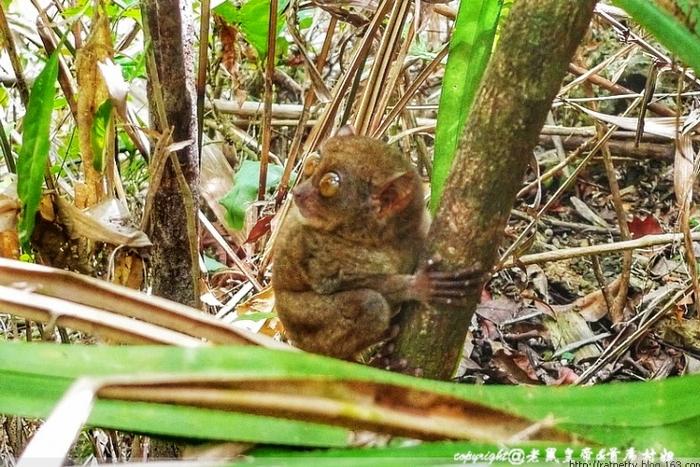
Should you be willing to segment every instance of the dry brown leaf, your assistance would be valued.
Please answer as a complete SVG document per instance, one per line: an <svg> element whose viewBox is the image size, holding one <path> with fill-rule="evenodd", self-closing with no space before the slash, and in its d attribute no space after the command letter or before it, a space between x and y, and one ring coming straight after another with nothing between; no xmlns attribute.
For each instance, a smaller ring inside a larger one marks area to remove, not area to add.
<svg viewBox="0 0 700 467"><path fill-rule="evenodd" d="M184 336L188 342L193 338L199 341L206 339L212 343L234 345L251 344L274 348L291 349L291 347L264 336L251 333L233 327L196 309L158 297L151 296L103 281L62 270L0 258L0 286L16 287L7 289L8 297L0 293L0 303L7 299L16 310L15 314L46 323L60 321L62 316L55 317L61 313L79 313L78 318L66 318L65 326L89 332L97 331L112 316L108 324L115 323L108 331L125 323L125 328L111 334L107 337L117 342L128 342L136 330L142 330L137 326L145 326L145 330L138 338L162 343L154 337L164 333L168 336ZM37 292L29 296L24 294L22 299L15 298L18 293L31 294L28 290ZM86 306L76 311L82 305Z"/></svg>
<svg viewBox="0 0 700 467"><path fill-rule="evenodd" d="M0 189L0 257L12 258L16 259L19 258L19 244L18 235L16 227L18 217L20 210L20 205L16 190L16 182L13 181Z"/></svg>
<svg viewBox="0 0 700 467"><path fill-rule="evenodd" d="M109 19L105 13L103 6L98 6L92 19L90 33L82 48L77 51L75 66L78 85L77 106L78 110L77 121L80 151L87 190L87 206L93 205L103 197L102 175L93 166L94 156L91 141L91 131L96 111L101 104L109 97L106 86L98 69L98 62L112 58L114 52L112 43Z"/></svg>
<svg viewBox="0 0 700 467"><path fill-rule="evenodd" d="M572 368L564 366L558 367L558 378L554 381L553 385L567 385L574 384L577 380L579 376Z"/></svg>
<svg viewBox="0 0 700 467"><path fill-rule="evenodd" d="M236 321L237 325L241 325L246 329L253 332L259 332L270 336L274 336L283 332L284 329L280 321L277 317L261 320L251 321L245 319L246 314L259 313L272 313L274 310L275 300L274 293L271 287L267 287L254 295L244 302L236 307L236 312L239 318Z"/></svg>
<svg viewBox="0 0 700 467"><path fill-rule="evenodd" d="M572 310L558 309L556 315L556 320L546 317L544 322L548 330L555 351L562 351L573 345L581 344L585 342L594 342L596 337L588 324L579 313ZM583 359L589 359L599 357L600 351L596 345L591 343L587 343L571 349L570 352L573 353L577 362Z"/></svg>
<svg viewBox="0 0 700 467"><path fill-rule="evenodd" d="M657 324L656 329L663 340L671 344L696 353L700 351L700 320L696 319L680 319L671 317L662 320Z"/></svg>
<svg viewBox="0 0 700 467"><path fill-rule="evenodd" d="M494 351L490 364L494 366L499 371L499 376L505 379L512 384L527 384L540 383L535 373L526 371L515 360L519 358L522 365L522 359L527 357L516 355L502 347Z"/></svg>
<svg viewBox="0 0 700 467"><path fill-rule="evenodd" d="M586 321L595 322L607 315L608 311L608 306L604 296L603 291L599 289L580 298L570 305L560 308L559 311L563 311L571 309L575 309ZM622 279L618 278L606 286L611 296L616 296Z"/></svg>
<svg viewBox="0 0 700 467"><path fill-rule="evenodd" d="M145 267L143 263L143 259L135 254L118 254L114 268L114 272L112 276L112 282L119 285L125 286L131 289L137 290L141 290L144 282L144 271Z"/></svg>
<svg viewBox="0 0 700 467"><path fill-rule="evenodd" d="M116 245L120 245L137 248L151 246L151 242L144 232L126 224L128 218L119 201L113 198L107 199L84 211L79 209L58 195L56 199L61 220L65 226L71 238L84 238Z"/></svg>
<svg viewBox="0 0 700 467"><path fill-rule="evenodd" d="M695 160L696 156L690 135L686 134L680 134L676 141L676 149L674 159L673 173L674 179L674 191L677 202L681 205L685 205L686 201L692 199L693 183L695 179L694 168Z"/></svg>
<svg viewBox="0 0 700 467"><path fill-rule="evenodd" d="M497 299L483 302L478 305L476 311L477 315L494 323L500 326L504 322L515 318L524 314L523 309L515 301L503 298L499 298Z"/></svg>

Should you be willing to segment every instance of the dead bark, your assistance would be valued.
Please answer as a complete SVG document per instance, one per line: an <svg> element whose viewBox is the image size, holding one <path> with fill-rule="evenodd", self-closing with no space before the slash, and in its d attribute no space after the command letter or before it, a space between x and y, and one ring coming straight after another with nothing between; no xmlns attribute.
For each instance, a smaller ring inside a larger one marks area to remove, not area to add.
<svg viewBox="0 0 700 467"><path fill-rule="evenodd" d="M453 165L437 215L433 223L423 264L430 258L438 259L442 269L453 270L468 267L480 262L487 271L493 266L505 225L548 110L566 72L569 62L591 19L595 0L521 0L514 3L484 77L468 121L460 140ZM397 338L394 358L405 359L411 369L420 369L426 377L445 379L450 378L459 361L467 331L480 296L480 287L470 291L465 307L440 309L424 306L406 310L401 319L401 331Z"/></svg>
<svg viewBox="0 0 700 467"><path fill-rule="evenodd" d="M149 66L149 102L155 126L159 132L173 127L173 142L192 141L166 163L160 185L149 189L154 190L153 207L151 211L149 236L153 244L151 263L153 294L195 307L199 306L199 271L197 259L197 213L199 202L198 190L199 178L194 80L193 29L189 11L189 3L178 0L145 0L142 5L146 24L147 42L152 49L154 69Z"/></svg>

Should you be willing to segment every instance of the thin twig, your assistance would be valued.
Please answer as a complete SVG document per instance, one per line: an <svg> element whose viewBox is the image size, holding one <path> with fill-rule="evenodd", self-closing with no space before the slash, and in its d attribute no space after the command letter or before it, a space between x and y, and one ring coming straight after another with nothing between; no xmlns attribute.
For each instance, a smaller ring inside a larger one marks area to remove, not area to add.
<svg viewBox="0 0 700 467"><path fill-rule="evenodd" d="M372 134L373 137L381 137L397 116L403 111L410 100L424 83L434 72L438 65L440 65L443 59L447 54L449 48L446 43L437 54L435 58L421 71L406 91L397 102L389 113L382 121L378 128Z"/></svg>
<svg viewBox="0 0 700 467"><path fill-rule="evenodd" d="M615 83L597 74L589 74L587 80L615 94L635 94L639 97L639 94L625 87ZM657 102L653 102L648 105L649 110L650 110L661 116L673 117L676 116L676 112L665 105ZM578 75L583 75L588 73L588 70L572 63L569 66L569 71Z"/></svg>
<svg viewBox="0 0 700 467"><path fill-rule="evenodd" d="M27 83L26 83L22 67L21 62L17 53L16 45L14 40L14 36L10 28L5 12L5 8L1 2L0 4L0 31L5 39L5 49L7 50L12 67L15 75L16 83L20 95L20 99L25 108L27 107L29 99L29 93Z"/></svg>
<svg viewBox="0 0 700 467"><path fill-rule="evenodd" d="M206 89L208 61L209 29L210 15L210 0L202 0L200 10L200 30L199 53L198 70L196 86L197 106L197 128L198 136L197 140L198 144L198 157L201 165L201 156L203 136L203 122L205 94Z"/></svg>
<svg viewBox="0 0 700 467"><path fill-rule="evenodd" d="M257 280L254 273L250 269L238 256L232 249L229 244L221 235L213 225L206 217L202 211L198 211L198 217L203 226L212 236L217 243L226 253L229 257L245 276L255 289L256 292L262 290L262 286Z"/></svg>
<svg viewBox="0 0 700 467"><path fill-rule="evenodd" d="M406 0L399 0L393 3L393 8L373 61L369 76L366 81L366 86L355 115L354 126L359 134L369 134L371 118L376 109L379 97L384 92L391 92L391 89L385 89L389 66L394 57L394 52L399 40L400 34L408 14L410 2Z"/></svg>
<svg viewBox="0 0 700 467"><path fill-rule="evenodd" d="M278 0L271 0L269 11L268 35L266 63L264 77L264 101L262 133L262 148L260 160L260 166L258 196L258 200L264 200L266 191L267 181L267 173L268 169L272 127L271 128L272 107L273 79L275 64L275 58L277 31L277 18Z"/></svg>
<svg viewBox="0 0 700 467"><path fill-rule="evenodd" d="M357 48L354 54L350 64L346 69L342 77L333 89L333 98L329 104L325 106L324 111L317 124L312 130L304 145L305 150L308 151L315 149L323 138L327 135L334 121L343 99L353 80L356 76L356 72L365 61L368 54L374 38L378 31L387 13L393 2L386 1L381 3L376 11L372 20L366 30L361 43Z"/></svg>
<svg viewBox="0 0 700 467"><path fill-rule="evenodd" d="M631 239L629 228L627 222L627 215L625 211L615 170L611 157L610 152L605 143L602 148L603 158L604 165L606 172L614 206L622 239L626 241ZM629 283L632 263L632 252L628 250L623 255L620 287L610 310L610 316L613 323L619 323L623 318L623 312L627 297ZM601 124L601 133L604 128Z"/></svg>
<svg viewBox="0 0 700 467"><path fill-rule="evenodd" d="M503 269L521 265L537 264L568 259L585 256L619 252L679 242L683 240L683 233L667 233L669 234L650 235L637 239L583 247L577 247L541 253L520 256L519 258L506 260L497 269ZM700 232L694 232L690 235L693 241L700 241Z"/></svg>

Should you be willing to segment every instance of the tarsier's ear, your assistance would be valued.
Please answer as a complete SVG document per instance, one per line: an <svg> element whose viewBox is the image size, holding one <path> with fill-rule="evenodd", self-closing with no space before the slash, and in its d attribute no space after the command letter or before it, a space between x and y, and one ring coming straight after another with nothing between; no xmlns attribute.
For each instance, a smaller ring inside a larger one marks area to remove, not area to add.
<svg viewBox="0 0 700 467"><path fill-rule="evenodd" d="M347 124L338 129L334 136L353 136L357 134L355 128L351 124Z"/></svg>
<svg viewBox="0 0 700 467"><path fill-rule="evenodd" d="M415 174L410 171L397 174L391 178L378 188L373 197L373 201L379 218L386 218L401 212L408 206L415 196L416 183L415 182Z"/></svg>

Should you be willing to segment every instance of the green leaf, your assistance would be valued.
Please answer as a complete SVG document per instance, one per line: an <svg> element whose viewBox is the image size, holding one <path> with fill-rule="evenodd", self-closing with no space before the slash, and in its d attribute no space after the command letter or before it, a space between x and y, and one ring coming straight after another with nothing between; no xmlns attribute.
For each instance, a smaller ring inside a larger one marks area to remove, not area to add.
<svg viewBox="0 0 700 467"><path fill-rule="evenodd" d="M119 65L123 72L125 81L129 82L137 78L146 78L146 54L142 52L138 52L131 56L119 54L114 57L114 61Z"/></svg>
<svg viewBox="0 0 700 467"><path fill-rule="evenodd" d="M219 202L226 210L226 219L230 227L238 230L243 229L246 209L257 199L260 166L260 162L246 160L234 177L233 188ZM282 175L283 169L280 165L268 164L267 184L266 187L268 192L273 189L278 185Z"/></svg>
<svg viewBox="0 0 700 467"><path fill-rule="evenodd" d="M24 128L22 142L17 163L18 182L17 191L23 207L20 221L18 225L20 242L27 249L35 224L35 216L38 209L42 193L43 179L47 163L50 144L50 128L54 102L56 91L55 87L58 71L58 53L54 52L33 84L24 120Z"/></svg>
<svg viewBox="0 0 700 467"><path fill-rule="evenodd" d="M658 453L665 449L673 451L677 457L697 455L697 434L700 429L700 404L696 403L700 386L700 374L642 383L621 383L584 387L474 386L414 378L306 353L281 351L249 346L213 347L187 349L162 346L92 346L6 343L0 345L0 413L36 417L45 417L72 381L81 376L102 377L120 375L217 376L323 380L383 383L448 395L519 415L535 422L550 420L554 426L579 435L594 445L622 448L632 446L639 451L652 447ZM347 430L327 426L221 411L138 402L98 401L90 419L91 424L118 429L191 437L312 446L348 446Z"/></svg>
<svg viewBox="0 0 700 467"><path fill-rule="evenodd" d="M450 49L444 76L437 120L433 175L431 183L431 210L435 212L439 203L459 139L491 53L501 8L502 0L474 0L461 3L450 43Z"/></svg>
<svg viewBox="0 0 700 467"><path fill-rule="evenodd" d="M61 95L56 97L55 97L53 105L53 110L60 110L68 107L68 103L67 99L63 96Z"/></svg>
<svg viewBox="0 0 700 467"><path fill-rule="evenodd" d="M228 267L224 264L209 256L204 253L203 259L206 270L209 273L214 273L218 271L227 269Z"/></svg>
<svg viewBox="0 0 700 467"><path fill-rule="evenodd" d="M696 74L700 73L700 37L655 3L648 0L613 0L614 4L622 8L647 30L652 33L657 40L685 63L691 66ZM699 8L695 6L692 11L686 10L690 17L697 17Z"/></svg>
<svg viewBox="0 0 700 467"><path fill-rule="evenodd" d="M313 10L303 10L298 12L297 17L298 23L298 27L301 31L310 28L313 24L314 14Z"/></svg>
<svg viewBox="0 0 700 467"><path fill-rule="evenodd" d="M107 99L99 106L94 116L90 134L91 140L91 146L93 153L93 166L96 171L102 172L104 168L104 164L105 148L108 147L108 138L110 138L109 126L112 118L112 111L113 107L110 99Z"/></svg>
<svg viewBox="0 0 700 467"><path fill-rule="evenodd" d="M264 57L267 53L267 42L270 4L270 0L250 0L246 2L238 9L231 0L228 0L211 10L216 14L220 16L229 23L237 26L243 34L245 38L256 50L260 58ZM278 13L283 12L289 4L289 0L282 0L278 2ZM278 35L284 26L284 22L280 19L278 22Z"/></svg>
<svg viewBox="0 0 700 467"><path fill-rule="evenodd" d="M211 10L213 13L219 16L223 19L229 24L236 25L240 24L241 19L240 18L239 8L235 6L232 0L228 0L223 2Z"/></svg>
<svg viewBox="0 0 700 467"><path fill-rule="evenodd" d="M90 425L116 429L198 439L223 440L237 440L243 442L257 442L322 447L346 446L348 437L347 430L310 423L284 420L270 417L153 403L140 403L101 400L95 406L88 421ZM74 378L9 372L0 370L0 413L31 417L46 417L72 383Z"/></svg>
<svg viewBox="0 0 700 467"><path fill-rule="evenodd" d="M64 9L61 13L64 19L71 21L79 19L81 17L88 16L92 16L92 11L87 11L91 9L91 2L85 0L81 0L72 6Z"/></svg>
<svg viewBox="0 0 700 467"><path fill-rule="evenodd" d="M9 94L7 90L4 86L0 86L0 107L7 107L10 102Z"/></svg>
<svg viewBox="0 0 700 467"><path fill-rule="evenodd" d="M251 312L243 315L239 315L233 320L234 322L239 321L251 321L256 322L277 317L277 312Z"/></svg>

